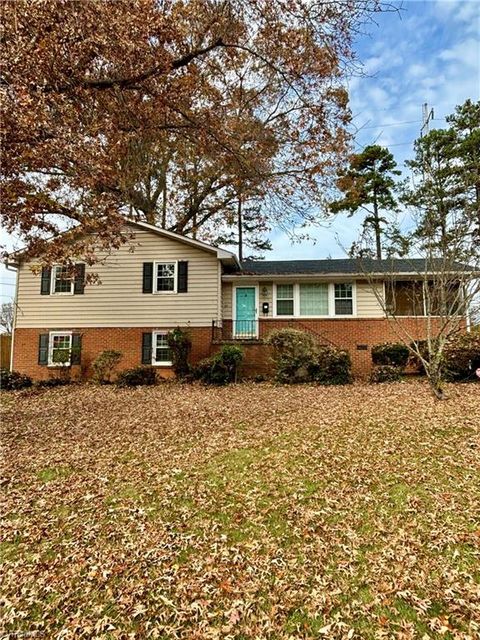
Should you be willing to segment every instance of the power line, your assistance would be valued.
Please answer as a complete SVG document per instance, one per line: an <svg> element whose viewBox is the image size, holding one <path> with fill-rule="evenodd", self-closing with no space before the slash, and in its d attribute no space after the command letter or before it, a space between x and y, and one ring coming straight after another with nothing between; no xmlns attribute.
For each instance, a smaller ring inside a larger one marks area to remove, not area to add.
<svg viewBox="0 0 480 640"><path fill-rule="evenodd" d="M383 145L388 148L393 147L399 146L410 145L414 144L415 140L413 141L399 143L395 143L386 145ZM370 145L363 145L357 141L355 141L356 144L361 147L364 148Z"/></svg>
<svg viewBox="0 0 480 640"><path fill-rule="evenodd" d="M410 145L415 143L415 140L413 141L398 143L397 143L386 145L389 147L399 146Z"/></svg>
<svg viewBox="0 0 480 640"><path fill-rule="evenodd" d="M362 130L367 129L371 129L383 127L387 127L398 126L406 124L417 124L421 122L421 121L417 119L418 120L402 121L398 122L381 124L375 125L365 126L361 127Z"/></svg>

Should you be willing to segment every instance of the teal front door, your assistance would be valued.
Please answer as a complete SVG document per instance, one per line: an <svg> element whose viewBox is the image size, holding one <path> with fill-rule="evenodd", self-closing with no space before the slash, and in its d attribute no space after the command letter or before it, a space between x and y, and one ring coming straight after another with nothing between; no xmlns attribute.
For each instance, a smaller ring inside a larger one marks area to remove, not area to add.
<svg viewBox="0 0 480 640"><path fill-rule="evenodd" d="M256 291L255 287L236 287L236 313L234 331L235 337L253 338L257 336L256 317Z"/></svg>

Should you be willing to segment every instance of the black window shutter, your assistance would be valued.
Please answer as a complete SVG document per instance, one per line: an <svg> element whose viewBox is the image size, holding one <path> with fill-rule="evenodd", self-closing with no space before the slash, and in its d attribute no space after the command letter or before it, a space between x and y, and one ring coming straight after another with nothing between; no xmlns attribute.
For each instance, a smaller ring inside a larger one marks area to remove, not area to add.
<svg viewBox="0 0 480 640"><path fill-rule="evenodd" d="M71 357L70 361L72 365L77 365L81 364L81 350L82 338L81 334L72 334L71 353Z"/></svg>
<svg viewBox="0 0 480 640"><path fill-rule="evenodd" d="M47 365L48 363L49 334L47 333L45 334L40 334L39 336L38 365Z"/></svg>
<svg viewBox="0 0 480 640"><path fill-rule="evenodd" d="M84 294L85 278L85 263L79 263L75 265L74 291L74 294Z"/></svg>
<svg viewBox="0 0 480 640"><path fill-rule="evenodd" d="M147 333L143 333L142 338L142 357L141 362L145 365L152 365L152 332Z"/></svg>
<svg viewBox="0 0 480 640"><path fill-rule="evenodd" d="M51 277L51 267L43 267L41 275L41 289L40 293L43 295L50 295Z"/></svg>
<svg viewBox="0 0 480 640"><path fill-rule="evenodd" d="M188 291L188 261L178 261L178 281L177 290L180 294Z"/></svg>
<svg viewBox="0 0 480 640"><path fill-rule="evenodd" d="M143 263L143 293L153 293L153 262Z"/></svg>

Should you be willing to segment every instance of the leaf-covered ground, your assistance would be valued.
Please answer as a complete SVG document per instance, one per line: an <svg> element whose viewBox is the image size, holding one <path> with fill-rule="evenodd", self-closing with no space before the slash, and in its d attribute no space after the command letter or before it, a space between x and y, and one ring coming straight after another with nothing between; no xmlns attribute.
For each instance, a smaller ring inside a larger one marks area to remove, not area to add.
<svg viewBox="0 0 480 640"><path fill-rule="evenodd" d="M41 638L283 639L288 638L434 638L477 639L480 635L480 385L449 386L449 401L434 401L423 381L390 385L329 388L306 386L239 385L217 389L168 384L154 388L131 390L88 386L49 390L33 396L3 394L3 490L2 581L3 634L28 631Z"/></svg>

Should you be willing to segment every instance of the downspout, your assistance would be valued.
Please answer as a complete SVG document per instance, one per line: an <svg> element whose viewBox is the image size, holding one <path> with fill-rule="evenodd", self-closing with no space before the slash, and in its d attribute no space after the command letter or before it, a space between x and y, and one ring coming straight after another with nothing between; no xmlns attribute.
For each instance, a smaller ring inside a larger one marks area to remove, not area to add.
<svg viewBox="0 0 480 640"><path fill-rule="evenodd" d="M471 322L470 309L466 307L465 308L465 314L466 326L466 330L469 334L471 331ZM463 290L464 301L465 300L467 299L466 292L465 294L466 285Z"/></svg>
<svg viewBox="0 0 480 640"><path fill-rule="evenodd" d="M16 325L17 316L18 300L19 272L16 267L9 267L8 262L5 266L7 271L12 271L16 272L15 294L14 297L14 314L12 330L11 341L10 366L10 371L13 371L13 362L14 344Z"/></svg>
<svg viewBox="0 0 480 640"><path fill-rule="evenodd" d="M222 275L223 265L220 259L217 259L218 269L218 281L217 285L218 289L217 302L217 323L219 327L223 327L223 316L222 311L223 307L222 294L223 293L222 288Z"/></svg>

